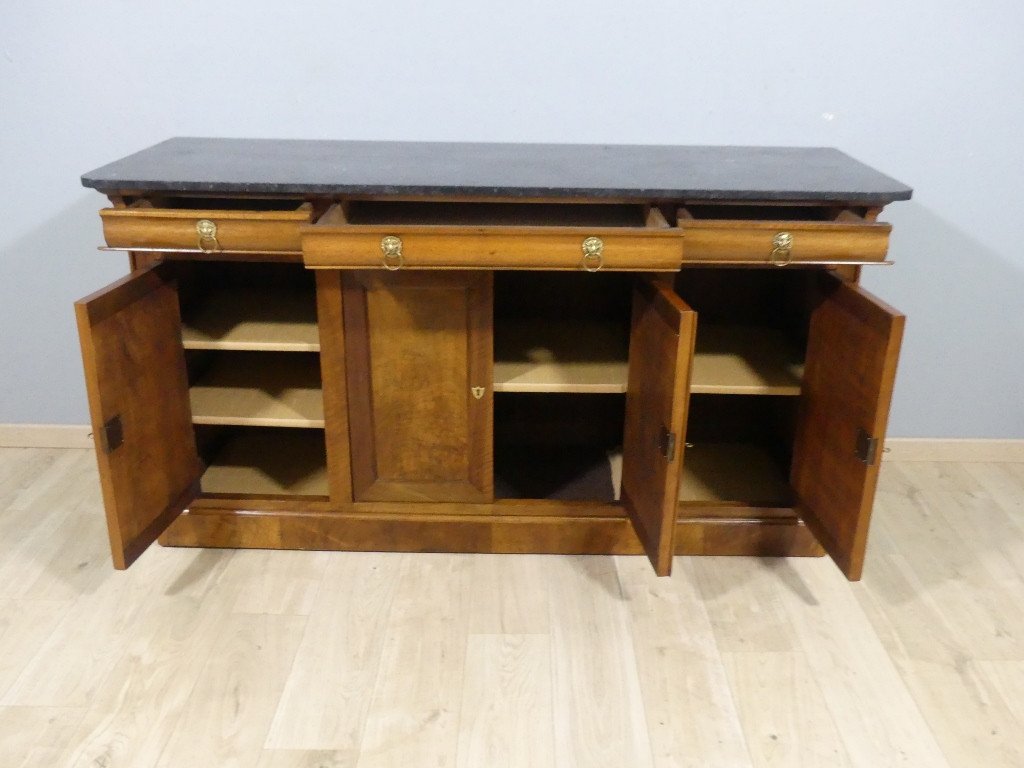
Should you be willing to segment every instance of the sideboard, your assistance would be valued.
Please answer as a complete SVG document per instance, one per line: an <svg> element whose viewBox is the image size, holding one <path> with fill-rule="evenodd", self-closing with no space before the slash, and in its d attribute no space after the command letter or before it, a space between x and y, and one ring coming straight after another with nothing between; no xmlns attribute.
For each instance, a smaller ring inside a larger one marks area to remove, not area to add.
<svg viewBox="0 0 1024 768"><path fill-rule="evenodd" d="M790 148L364 142L174 138L88 173L82 183L107 195L111 206L100 211L107 250L128 252L130 274L75 304L113 565L125 569L155 541L169 546L514 553L645 554L664 576L676 555L830 555L850 580L860 578L904 321L903 316L858 286L861 267L887 263L890 226L877 220L885 204L910 198L911 189L832 148Z"/></svg>

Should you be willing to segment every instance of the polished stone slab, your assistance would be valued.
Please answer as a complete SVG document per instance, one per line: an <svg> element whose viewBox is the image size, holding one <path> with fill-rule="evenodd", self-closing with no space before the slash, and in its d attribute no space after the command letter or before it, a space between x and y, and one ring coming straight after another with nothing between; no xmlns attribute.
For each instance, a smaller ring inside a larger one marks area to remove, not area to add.
<svg viewBox="0 0 1024 768"><path fill-rule="evenodd" d="M912 189L833 148L393 142L200 138L173 138L85 174L82 185L109 193L141 191L303 195L382 195L514 197L565 197L653 199L804 201L832 201L882 204L910 198Z"/></svg>

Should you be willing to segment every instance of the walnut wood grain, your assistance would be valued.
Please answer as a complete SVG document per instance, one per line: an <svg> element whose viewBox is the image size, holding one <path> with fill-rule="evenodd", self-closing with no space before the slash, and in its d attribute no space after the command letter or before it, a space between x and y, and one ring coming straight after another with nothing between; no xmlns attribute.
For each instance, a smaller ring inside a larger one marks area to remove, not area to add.
<svg viewBox="0 0 1024 768"><path fill-rule="evenodd" d="M166 546L377 551L638 555L646 552L630 520L623 513L616 517L468 515L434 514L423 510L386 514L333 511L283 513L248 510L243 512L206 508L181 515L159 540ZM699 555L820 556L823 552L808 529L798 519L749 518L727 519L690 519L674 521L674 547L670 555Z"/></svg>
<svg viewBox="0 0 1024 768"><path fill-rule="evenodd" d="M850 211L841 211L831 221L775 220L753 220L729 219L729 206L722 206L717 218L695 218L686 207L678 210L678 226L684 237L686 262L728 263L734 262L771 264L774 238L780 231L792 234L792 246L789 260L793 262L840 263L848 261L863 262L879 262L885 260L891 228L889 224L869 221Z"/></svg>
<svg viewBox="0 0 1024 768"><path fill-rule="evenodd" d="M860 288L830 275L821 275L821 300L811 317L804 385L793 451L791 483L797 495L803 519L849 579L858 580L862 573L866 543L905 317ZM869 464L855 456L859 429L878 440L878 450Z"/></svg>
<svg viewBox="0 0 1024 768"><path fill-rule="evenodd" d="M339 503L351 502L353 498L348 402L346 350L343 315L343 291L340 271L321 271L316 274L317 322L319 335L321 376L323 388L323 402L329 490L332 500Z"/></svg>
<svg viewBox="0 0 1024 768"><path fill-rule="evenodd" d="M683 245L677 230L662 226L656 218L635 227L510 226L385 224L354 224L342 221L338 205L316 224L303 228L303 256L307 267L319 268L382 269L381 239L390 235L401 237L405 267L411 269L496 269L583 270L582 242L595 235L603 240L603 269L627 271L675 271L682 261Z"/></svg>
<svg viewBox="0 0 1024 768"><path fill-rule="evenodd" d="M299 226L312 220L312 204L295 201L294 209L276 211L221 209L161 208L139 200L134 206L100 210L106 244L112 248L164 248L184 251L200 250L195 224L202 219L213 221L217 226L217 250L240 252L253 251L271 252L278 251L295 253L301 250ZM208 250L216 248L211 242L202 246Z"/></svg>
<svg viewBox="0 0 1024 768"><path fill-rule="evenodd" d="M133 273L75 304L98 465L114 567L126 569L181 511L198 491L197 482L201 471L192 424L184 356L180 343L180 321L177 294L168 269L160 265ZM117 419L116 436L105 432L105 425Z"/></svg>
<svg viewBox="0 0 1024 768"><path fill-rule="evenodd" d="M685 435L689 380L696 330L696 314L667 287L640 280L635 288L629 358L629 370L623 448L622 499L657 574L666 576L670 573L678 487ZM663 434L670 431L675 444L670 456L664 455Z"/></svg>
<svg viewBox="0 0 1024 768"><path fill-rule="evenodd" d="M488 501L493 495L492 396L492 275L488 272L455 274L350 272L344 276L344 315L354 499L363 500L446 501ZM483 388L480 399L472 395L473 387Z"/></svg>

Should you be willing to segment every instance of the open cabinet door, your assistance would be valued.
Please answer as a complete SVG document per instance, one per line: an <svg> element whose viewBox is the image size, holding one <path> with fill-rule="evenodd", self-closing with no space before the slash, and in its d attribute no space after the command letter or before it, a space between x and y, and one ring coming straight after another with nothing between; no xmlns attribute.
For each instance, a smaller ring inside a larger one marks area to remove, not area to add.
<svg viewBox="0 0 1024 768"><path fill-rule="evenodd" d="M825 273L820 281L818 302L811 315L801 406L794 446L791 482L799 500L800 514L816 537L850 580L860 579L884 439L905 317L857 286Z"/></svg>
<svg viewBox="0 0 1024 768"><path fill-rule="evenodd" d="M678 504L678 486L684 445L690 371L696 328L696 314L669 287L640 279L634 291L628 368L621 496L634 527L658 576L670 575Z"/></svg>
<svg viewBox="0 0 1024 768"><path fill-rule="evenodd" d="M75 304L97 460L114 565L118 570L128 567L182 511L196 494L201 470L192 423L176 286L163 263L131 274Z"/></svg>

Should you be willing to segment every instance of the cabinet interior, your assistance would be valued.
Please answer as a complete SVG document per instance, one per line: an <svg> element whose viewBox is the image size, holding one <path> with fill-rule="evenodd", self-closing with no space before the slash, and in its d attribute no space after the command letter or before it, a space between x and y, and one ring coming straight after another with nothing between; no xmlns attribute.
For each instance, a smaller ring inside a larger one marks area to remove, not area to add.
<svg viewBox="0 0 1024 768"><path fill-rule="evenodd" d="M793 500L788 480L795 423L801 389L815 269L715 268L684 268L674 281L677 294L697 312L698 318L684 459L679 494L680 504L737 503L758 506L790 506Z"/></svg>
<svg viewBox="0 0 1024 768"><path fill-rule="evenodd" d="M773 220L778 221L833 221L842 209L819 205L778 204L774 205L734 203L718 204L688 204L680 210L680 217L700 220L751 221Z"/></svg>
<svg viewBox="0 0 1024 768"><path fill-rule="evenodd" d="M625 274L538 273L511 271L494 273L494 437L495 497L500 498L611 501L617 497L617 478L613 478L613 458L622 441L633 277Z"/></svg>
<svg viewBox="0 0 1024 768"><path fill-rule="evenodd" d="M386 201L375 200L371 201L348 201L346 209L346 219L350 225L439 225L515 226L612 227L644 227L649 206L642 204L627 204L496 202L491 203L471 202Z"/></svg>
<svg viewBox="0 0 1024 768"><path fill-rule="evenodd" d="M620 496L622 442L634 276L621 273L542 273L500 270L494 274L494 485L496 498L613 501ZM202 482L205 494L326 495L323 400L313 275L298 264L197 262L183 265L179 288L193 418L207 470ZM793 427L800 390L814 270L684 268L675 279L675 292L699 314L680 499L681 506L723 502L785 507L793 502L788 483Z"/></svg>
<svg viewBox="0 0 1024 768"><path fill-rule="evenodd" d="M314 276L299 264L192 262L180 264L179 293L191 408L201 456L207 467L200 484L206 494L287 495L326 495L326 453Z"/></svg>
<svg viewBox="0 0 1024 768"><path fill-rule="evenodd" d="M137 199L127 198L128 207L135 209L152 209L220 211L292 212L297 211L305 204L302 199L290 198L262 198L258 197L230 198L211 196L152 196Z"/></svg>
<svg viewBox="0 0 1024 768"><path fill-rule="evenodd" d="M196 429L197 445L206 469L200 481L202 493L207 495L256 496L328 496L324 431L319 429L230 427L199 425Z"/></svg>
<svg viewBox="0 0 1024 768"><path fill-rule="evenodd" d="M706 394L693 394L690 399L685 451L679 493L680 505L723 502L763 506L790 506L793 500L788 481L798 398L783 396L745 396Z"/></svg>

